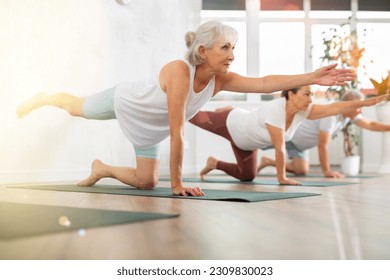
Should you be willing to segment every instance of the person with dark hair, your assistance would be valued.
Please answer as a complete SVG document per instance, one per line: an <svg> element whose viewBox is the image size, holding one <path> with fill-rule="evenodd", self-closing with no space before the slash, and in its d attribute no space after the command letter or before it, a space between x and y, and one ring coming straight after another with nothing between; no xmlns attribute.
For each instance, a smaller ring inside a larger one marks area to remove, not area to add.
<svg viewBox="0 0 390 280"><path fill-rule="evenodd" d="M309 150L317 145L320 164L324 177L339 178L345 177L345 175L337 171L331 169L329 162L328 146L332 138L335 138L338 133L351 121L359 127L373 131L383 132L390 131L390 125L365 118L361 112L361 108L355 108L357 109L346 112L342 114L314 120L305 119L299 127L291 140L286 143L287 154L290 160L286 165L286 171L298 175L306 175L310 172L309 155ZM363 100L364 96L359 92L351 91L342 96L342 101ZM258 172L262 169L268 166L276 166L276 160L263 156L258 167Z"/></svg>
<svg viewBox="0 0 390 280"><path fill-rule="evenodd" d="M230 64L235 60L233 52L237 39L237 31L231 27L216 21L209 21L199 26L196 32L187 32L185 38L188 49L185 59L172 61L163 66L154 80L121 83L109 89L87 97L79 97L66 93L60 93L49 95L42 93L38 94L20 105L17 111L18 117L24 117L32 111L43 106L53 106L67 111L70 115L90 119L117 119L122 130L127 138L134 146L136 158L136 167L127 167L111 166L99 160L93 160L91 174L87 178L79 183L80 186L91 186L103 178L114 178L130 186L141 189L152 189L157 185L159 176L159 144L170 135L170 172L172 192L176 195L204 196L203 191L198 187L185 187L182 183L182 167L184 147L183 143L184 123L195 115L208 100L221 91L230 91L246 93L270 93L292 87L312 84L329 85L342 85L354 79L355 73L348 69L336 69L337 64L322 67L311 73L296 75L272 75L260 78L253 78L245 77L229 71Z"/></svg>
<svg viewBox="0 0 390 280"><path fill-rule="evenodd" d="M312 104L311 93L309 86L304 86L283 91L281 97L268 102L262 103L254 109L249 111L238 108L229 107L212 112L208 111L200 111L189 121L194 125L221 136L230 141L237 163L224 162L211 156L207 159L206 165L200 172L201 179L205 179L206 174L215 169L220 170L233 177L242 181L252 181L258 173L257 158L258 149L266 149L273 145L275 149L275 164L279 183L283 185L299 185L298 181L286 177L285 142L292 139L304 119L317 119L349 112L365 106L371 106L383 101L386 97L379 97L374 99L339 102L327 105Z"/></svg>

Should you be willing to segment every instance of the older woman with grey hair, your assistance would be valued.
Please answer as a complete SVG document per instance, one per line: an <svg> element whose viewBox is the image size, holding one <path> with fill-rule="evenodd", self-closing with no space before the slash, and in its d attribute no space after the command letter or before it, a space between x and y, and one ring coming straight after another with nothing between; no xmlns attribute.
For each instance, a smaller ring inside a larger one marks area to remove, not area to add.
<svg viewBox="0 0 390 280"><path fill-rule="evenodd" d="M118 84L114 87L91 96L83 97L77 97L64 92L51 95L40 93L18 107L17 112L20 118L40 107L48 105L66 110L70 115L91 119L117 119L126 137L134 146L136 157L136 167L126 167L110 166L98 160L93 160L91 173L89 177L79 183L80 186L92 186L101 179L107 177L114 178L130 186L140 189L152 189L158 184L159 150L159 143L170 136L170 171L172 192L176 195L204 196L203 191L198 187L185 187L182 183L183 143L184 123L193 117L208 100L221 91L230 91L246 93L269 93L294 87L313 84L326 85L342 85L354 78L354 72L347 69L336 69L336 64L324 67L310 73L297 75L274 75L261 78L248 78L229 71L230 64L234 61L233 51L238 37L236 30L229 26L216 21L211 21L200 25L196 32L187 32L185 38L188 49L185 59L172 61L163 66L155 80L143 81Z"/></svg>

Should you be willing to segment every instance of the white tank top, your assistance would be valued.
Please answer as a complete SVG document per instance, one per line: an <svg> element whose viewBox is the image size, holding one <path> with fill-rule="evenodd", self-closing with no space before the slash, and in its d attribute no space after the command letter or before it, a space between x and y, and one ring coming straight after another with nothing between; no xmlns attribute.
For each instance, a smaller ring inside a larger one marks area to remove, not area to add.
<svg viewBox="0 0 390 280"><path fill-rule="evenodd" d="M295 115L291 124L287 131L285 130L286 120L286 100L284 97L280 97L271 101L262 102L259 106L249 111L238 108L233 109L229 114L227 120L227 128L236 146L243 150L250 151L258 149L263 149L273 144L272 141L271 136L268 131L267 124L280 128L284 131L285 141L290 141L301 123L309 115L312 108L312 104L304 111L298 111Z"/></svg>
<svg viewBox="0 0 390 280"><path fill-rule="evenodd" d="M167 94L161 89L158 77L154 80L150 80L127 83L121 83L116 86L115 93L115 111L117 119L122 130L129 141L138 148L148 149L159 143L169 136L169 121L167 99ZM185 61L189 68L190 76L190 85L186 107L185 120L187 121L197 114L204 104L213 97L215 85L215 77L212 78L207 85L201 92L195 93L193 89L193 85L196 67Z"/></svg>

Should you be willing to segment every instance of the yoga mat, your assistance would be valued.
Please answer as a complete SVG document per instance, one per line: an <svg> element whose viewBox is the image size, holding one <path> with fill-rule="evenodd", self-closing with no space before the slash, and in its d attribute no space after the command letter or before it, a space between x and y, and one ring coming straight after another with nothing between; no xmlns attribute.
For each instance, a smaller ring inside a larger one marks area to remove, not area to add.
<svg viewBox="0 0 390 280"><path fill-rule="evenodd" d="M319 194L312 193L280 192L250 192L236 191L218 190L202 189L206 196L197 197L189 196L180 196L172 195L172 192L170 188L156 188L152 190L140 190L127 187L109 186L97 185L93 187L79 187L75 185L36 185L34 186L25 186L11 187L13 188L17 188L38 190L61 191L77 192L96 193L123 195L125 195L159 197L167 198L186 199L211 200L226 201L249 202L254 202L272 200L282 199L303 197L321 195Z"/></svg>
<svg viewBox="0 0 390 280"><path fill-rule="evenodd" d="M288 177L307 178L328 178L323 176L325 175L320 174L316 174L298 175L288 173L287 175ZM344 178L374 178L379 176L377 175L367 175L360 174L356 175L349 175ZM257 178L258 177L276 177L276 174L258 174ZM342 178L338 179L340 180L344 179Z"/></svg>
<svg viewBox="0 0 390 280"><path fill-rule="evenodd" d="M182 181L185 182L194 182L213 183L236 184L240 184L263 185L280 185L278 181L276 180L269 180L271 179L263 180L264 179L259 180L255 180L248 182L242 182L236 179L209 178L205 180L201 180L200 178L183 178ZM329 182L331 181L322 182L304 181L300 181L301 185L299 186L314 187L322 187L339 186L343 185L358 184L355 182ZM170 179L168 178L160 178L161 181L170 181Z"/></svg>
<svg viewBox="0 0 390 280"><path fill-rule="evenodd" d="M12 239L37 235L74 230L79 230L92 227L108 226L109 225L131 223L157 219L178 217L178 214L167 214L139 212L117 211L109 210L80 208L57 206L49 206L29 204L5 202L0 202L0 239Z"/></svg>

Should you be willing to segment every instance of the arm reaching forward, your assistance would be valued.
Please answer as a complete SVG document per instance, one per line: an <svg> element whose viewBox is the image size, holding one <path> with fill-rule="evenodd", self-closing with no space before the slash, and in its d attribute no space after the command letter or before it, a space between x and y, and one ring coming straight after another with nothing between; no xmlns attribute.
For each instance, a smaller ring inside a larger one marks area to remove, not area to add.
<svg viewBox="0 0 390 280"><path fill-rule="evenodd" d="M390 94L380 96L363 100L345 101L336 102L334 103L325 105L313 104L312 109L307 119L317 119L340 114L346 113L352 110L355 110L362 107L367 106L372 106L384 101L388 98Z"/></svg>

